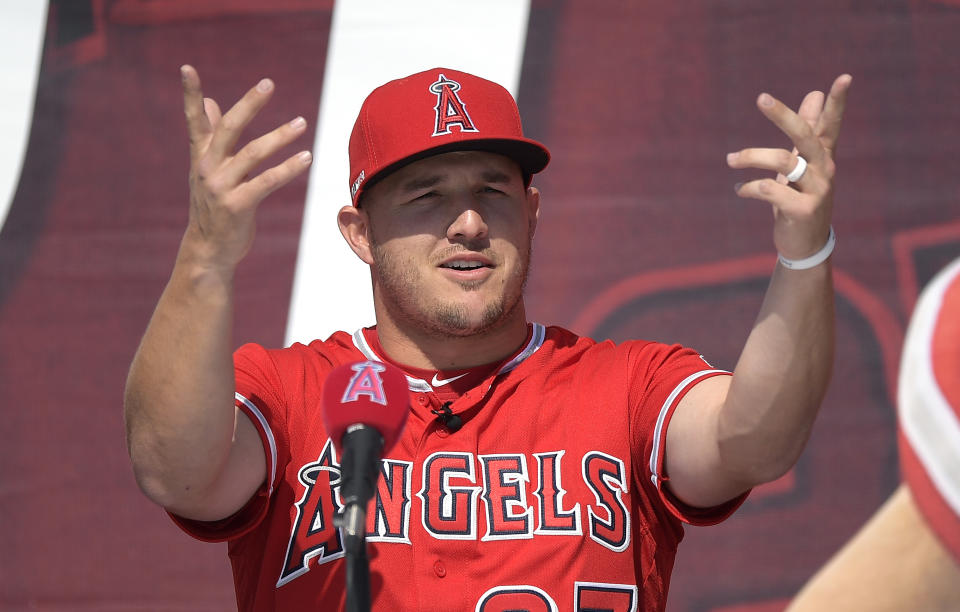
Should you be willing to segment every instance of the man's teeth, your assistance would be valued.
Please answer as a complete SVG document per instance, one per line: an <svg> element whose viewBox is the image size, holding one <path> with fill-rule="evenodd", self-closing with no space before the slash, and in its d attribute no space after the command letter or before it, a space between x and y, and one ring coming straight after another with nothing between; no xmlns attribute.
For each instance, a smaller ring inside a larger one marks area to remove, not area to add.
<svg viewBox="0 0 960 612"><path fill-rule="evenodd" d="M470 270L479 268L485 266L480 262L472 261L470 262L450 262L445 266L456 270Z"/></svg>

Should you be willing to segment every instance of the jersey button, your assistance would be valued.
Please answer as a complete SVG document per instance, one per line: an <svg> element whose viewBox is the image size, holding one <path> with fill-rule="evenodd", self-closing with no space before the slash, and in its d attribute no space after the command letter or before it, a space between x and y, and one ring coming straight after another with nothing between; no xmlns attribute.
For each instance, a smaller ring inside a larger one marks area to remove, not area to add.
<svg viewBox="0 0 960 612"><path fill-rule="evenodd" d="M436 575L440 578L446 577L446 570L444 564L438 559L434 564L434 571Z"/></svg>
<svg viewBox="0 0 960 612"><path fill-rule="evenodd" d="M445 425L440 425L436 430L436 435L441 438L446 438L450 433L449 429Z"/></svg>
<svg viewBox="0 0 960 612"><path fill-rule="evenodd" d="M418 395L418 402L422 405L426 405L427 403L427 399L423 394L419 394L421 395Z"/></svg>

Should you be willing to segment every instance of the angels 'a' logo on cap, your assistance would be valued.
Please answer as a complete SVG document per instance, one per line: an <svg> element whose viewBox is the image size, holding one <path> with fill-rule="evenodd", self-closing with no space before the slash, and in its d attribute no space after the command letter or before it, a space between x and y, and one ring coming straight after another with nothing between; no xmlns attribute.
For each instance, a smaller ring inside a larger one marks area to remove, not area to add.
<svg viewBox="0 0 960 612"><path fill-rule="evenodd" d="M437 103L435 107L436 115L435 129L432 136L451 134L450 126L459 124L461 132L478 132L466 110L465 105L456 92L461 88L460 83L447 79L441 72L439 80L430 85L429 91L437 95Z"/></svg>

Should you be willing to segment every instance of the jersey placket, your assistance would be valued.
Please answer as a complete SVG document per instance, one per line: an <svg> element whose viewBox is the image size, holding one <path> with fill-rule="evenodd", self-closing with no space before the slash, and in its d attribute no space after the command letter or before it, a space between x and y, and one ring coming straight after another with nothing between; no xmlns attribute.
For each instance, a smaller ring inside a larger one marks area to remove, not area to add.
<svg viewBox="0 0 960 612"><path fill-rule="evenodd" d="M418 444L414 464L422 466L419 474L414 475L414 488L419 506L419 529L411 529L417 602L420 610L453 610L456 599L471 591L465 581L469 573L458 567L458 563L472 555L479 537L477 521L481 482L476 460L478 441L475 433L464 421L464 427L452 432L439 417L434 417L426 426ZM490 386L491 378L478 388L453 401L442 401L436 393L417 393L415 411L431 413L444 405L449 406L453 413L462 415L475 407L476 401Z"/></svg>

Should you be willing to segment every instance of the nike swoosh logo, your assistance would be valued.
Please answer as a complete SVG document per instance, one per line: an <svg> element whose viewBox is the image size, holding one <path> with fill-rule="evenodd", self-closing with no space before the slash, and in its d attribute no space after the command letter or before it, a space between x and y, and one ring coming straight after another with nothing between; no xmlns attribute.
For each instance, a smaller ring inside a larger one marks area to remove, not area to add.
<svg viewBox="0 0 960 612"><path fill-rule="evenodd" d="M463 377L467 375L466 373L447 379L438 379L436 373L433 377L431 384L434 387L442 386L446 385Z"/></svg>

